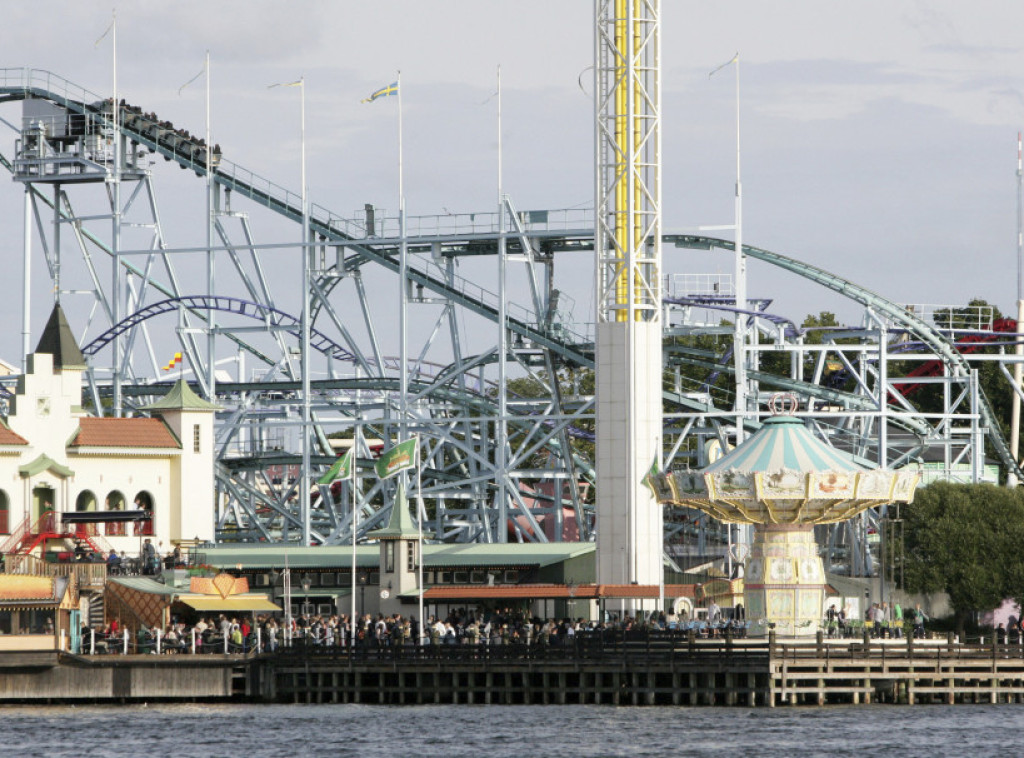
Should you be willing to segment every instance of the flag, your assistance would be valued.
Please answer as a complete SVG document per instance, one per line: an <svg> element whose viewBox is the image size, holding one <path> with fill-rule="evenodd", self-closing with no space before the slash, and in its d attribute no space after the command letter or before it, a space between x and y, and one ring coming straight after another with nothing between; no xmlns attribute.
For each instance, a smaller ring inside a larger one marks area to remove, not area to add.
<svg viewBox="0 0 1024 758"><path fill-rule="evenodd" d="M182 352L176 352L173 358L168 364L163 367L163 370L168 371L174 367L174 366L182 361Z"/></svg>
<svg viewBox="0 0 1024 758"><path fill-rule="evenodd" d="M656 457L649 470L642 479L641 483L649 489L656 500L660 499L659 498L658 492L655 486L654 479L660 472L660 468Z"/></svg>
<svg viewBox="0 0 1024 758"><path fill-rule="evenodd" d="M116 24L116 9L114 12L114 17L111 23L99 38L94 42L94 47L98 47L100 42L115 28Z"/></svg>
<svg viewBox="0 0 1024 758"><path fill-rule="evenodd" d="M734 64L738 64L739 60L739 53L737 50L736 54L727 60L723 64L708 75L709 80L710 79L727 66L731 66Z"/></svg>
<svg viewBox="0 0 1024 758"><path fill-rule="evenodd" d="M418 463L418 438L414 437L404 442L400 443L383 454L375 464L375 470L379 479L386 479L402 471L416 467Z"/></svg>
<svg viewBox="0 0 1024 758"><path fill-rule="evenodd" d="M178 95L181 96L183 90L203 75L207 71L205 63L203 69L188 81L180 87L178 91Z"/></svg>
<svg viewBox="0 0 1024 758"><path fill-rule="evenodd" d="M375 91L368 97L361 100L362 103L371 102L379 98L398 95L398 80L390 84Z"/></svg>
<svg viewBox="0 0 1024 758"><path fill-rule="evenodd" d="M344 455L340 457L318 481L319 485L330 485L335 481L347 479L351 478L353 472L354 448L350 448Z"/></svg>

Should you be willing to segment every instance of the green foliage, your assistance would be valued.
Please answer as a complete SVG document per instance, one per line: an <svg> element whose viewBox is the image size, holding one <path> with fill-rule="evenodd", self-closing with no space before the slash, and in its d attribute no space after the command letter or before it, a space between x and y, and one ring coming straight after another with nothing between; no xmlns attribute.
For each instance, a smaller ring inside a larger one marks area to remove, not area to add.
<svg viewBox="0 0 1024 758"><path fill-rule="evenodd" d="M905 508L905 579L907 589L912 592L947 592L960 626L972 612L994 609L1006 598L1024 599L1024 555L1020 552L1024 541L1024 493L988 485L965 485L937 482L919 490L913 504Z"/></svg>
<svg viewBox="0 0 1024 758"><path fill-rule="evenodd" d="M1009 424L1011 416L1012 390L1004 378L996 361L975 362L974 367L978 369L979 385L991 406L1000 429L1005 439L1009 437ZM978 326L978 310L991 307L993 320L1004 318L1000 310L983 299L973 298L966 307L936 310L933 316L936 325L943 329L977 330ZM923 413L941 413L944 404L943 387L937 383L918 386L908 397L912 405ZM890 362L889 370L890 378L894 379L908 374L920 365L920 361ZM999 352L999 348L980 343L971 352L975 354L991 354ZM986 453L992 458L995 454L990 445L986 443Z"/></svg>
<svg viewBox="0 0 1024 758"><path fill-rule="evenodd" d="M808 330L804 341L808 344L822 344L824 340L822 328L827 327L836 327L840 325L834 313L826 311L821 311L817 316L810 314L806 317L801 325L803 329Z"/></svg>
<svg viewBox="0 0 1024 758"><path fill-rule="evenodd" d="M717 406L730 408L734 392L734 381L731 371L717 371L705 364L721 364L731 349L733 340L731 323L722 319L719 331L715 332L680 335L675 335L665 340L664 345L668 363L663 379L666 388L683 392L708 392ZM700 365L686 361L691 355L706 365ZM725 362L731 366L731 359Z"/></svg>
<svg viewBox="0 0 1024 758"><path fill-rule="evenodd" d="M804 339L805 344L815 345L824 343L828 328L841 326L833 312L821 311L817 315L808 314L800 326L805 330ZM760 368L763 372L786 377L790 376L790 354L784 351L762 352L760 359ZM843 370L837 354L829 353L825 358L827 366L832 367L826 373ZM813 375L817 354L809 354L804 367L805 376L809 377ZM846 389L853 383L852 379L846 379L838 389ZM849 339L837 340L841 344L854 341Z"/></svg>
<svg viewBox="0 0 1024 758"><path fill-rule="evenodd" d="M572 413L578 406L581 399L593 396L595 389L595 375L593 370L575 367L566 367L557 372L555 377L561 399L563 412ZM545 401L553 396L550 375L541 370L533 375L514 378L508 381L508 395L510 404L533 400ZM573 455L578 459L591 463L595 457L595 443L580 437L569 436L569 442ZM509 439L513 449L525 442L530 431L528 426L519 426L512 424L509 429ZM596 430L592 416L578 418L571 426L592 433ZM531 464L534 468L545 468L548 464L547 453L541 449L533 457ZM489 393L494 396L494 390Z"/></svg>

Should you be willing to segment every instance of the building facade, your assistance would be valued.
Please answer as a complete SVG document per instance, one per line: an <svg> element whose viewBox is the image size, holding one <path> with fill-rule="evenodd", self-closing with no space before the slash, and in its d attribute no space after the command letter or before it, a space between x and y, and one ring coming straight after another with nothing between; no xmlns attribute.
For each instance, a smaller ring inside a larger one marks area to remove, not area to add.
<svg viewBox="0 0 1024 758"><path fill-rule="evenodd" d="M214 476L213 419L216 407L196 396L183 380L174 385L161 400L140 410L150 414L124 418L99 418L82 408L82 382L86 364L58 304L54 309L35 353L31 354L0 426L0 536L3 553L68 551L83 541L94 551L138 552L145 537L165 553L182 541L213 539L214 530Z"/></svg>

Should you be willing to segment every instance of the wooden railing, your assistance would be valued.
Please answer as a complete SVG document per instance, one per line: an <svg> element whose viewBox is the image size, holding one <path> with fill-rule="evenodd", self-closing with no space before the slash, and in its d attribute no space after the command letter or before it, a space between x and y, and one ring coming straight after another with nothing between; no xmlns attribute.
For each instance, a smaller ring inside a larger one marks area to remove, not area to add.
<svg viewBox="0 0 1024 758"><path fill-rule="evenodd" d="M46 576L76 576L80 587L97 588L103 587L107 574L107 568L105 563L85 563L81 562L61 563L50 563L33 555L15 554L8 554L5 558L3 563L4 573L11 574Z"/></svg>
<svg viewBox="0 0 1024 758"><path fill-rule="evenodd" d="M76 562L72 563L65 563L47 564L49 576L63 576L76 575L80 587L100 588L104 586L107 574L107 566L103 563L87 563Z"/></svg>
<svg viewBox="0 0 1024 758"><path fill-rule="evenodd" d="M43 560L34 555L16 554L5 554L3 564L5 573L10 574L33 575L39 575L46 576L50 575L46 569L47 563Z"/></svg>

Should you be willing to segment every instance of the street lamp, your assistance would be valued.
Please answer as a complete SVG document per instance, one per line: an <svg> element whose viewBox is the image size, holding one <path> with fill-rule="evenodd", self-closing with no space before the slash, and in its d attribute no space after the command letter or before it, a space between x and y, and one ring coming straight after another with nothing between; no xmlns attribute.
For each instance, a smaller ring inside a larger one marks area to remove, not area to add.
<svg viewBox="0 0 1024 758"><path fill-rule="evenodd" d="M365 588L369 581L369 577L368 573L364 571L359 573L357 579L360 589L360 614L365 614Z"/></svg>
<svg viewBox="0 0 1024 758"><path fill-rule="evenodd" d="M308 594L312 584L312 579L309 573L304 573L301 579L301 585L304 594L303 611L304 616L309 614L309 607Z"/></svg>

